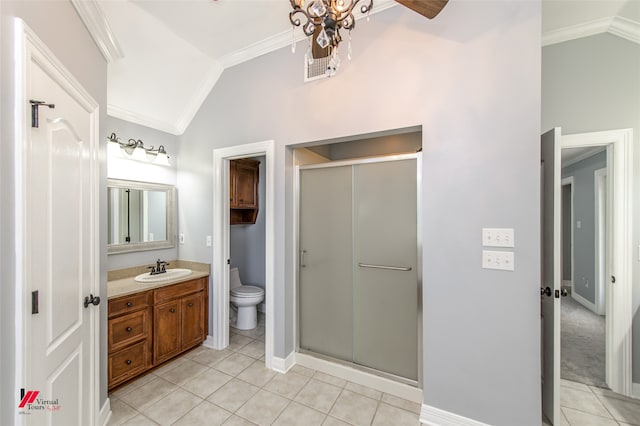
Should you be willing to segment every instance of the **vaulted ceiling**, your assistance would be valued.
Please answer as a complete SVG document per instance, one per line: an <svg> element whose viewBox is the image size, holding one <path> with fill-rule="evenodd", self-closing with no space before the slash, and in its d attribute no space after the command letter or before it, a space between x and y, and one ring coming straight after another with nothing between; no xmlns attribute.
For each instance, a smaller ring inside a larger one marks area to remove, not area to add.
<svg viewBox="0 0 640 426"><path fill-rule="evenodd" d="M90 15L86 13L86 0L72 0L90 30L108 59L108 114L123 119L177 135L182 134L224 71L240 63L291 44L293 39L300 40L304 38L302 31L292 32L288 17L291 8L288 0L94 0ZM550 44L607 31L640 43L640 3L636 0L610 0L592 1L570 0L543 0L543 44ZM392 0L375 0L372 15L391 7L400 7ZM446 6L442 14L450 12Z"/></svg>

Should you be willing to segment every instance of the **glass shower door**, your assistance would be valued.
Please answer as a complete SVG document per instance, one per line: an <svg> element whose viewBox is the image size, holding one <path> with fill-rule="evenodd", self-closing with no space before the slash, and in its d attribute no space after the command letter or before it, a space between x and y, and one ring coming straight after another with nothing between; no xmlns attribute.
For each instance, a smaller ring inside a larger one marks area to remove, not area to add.
<svg viewBox="0 0 640 426"><path fill-rule="evenodd" d="M358 165L354 166L354 222L354 363L372 368L414 381L418 381L418 308L417 249L417 190L416 159Z"/></svg>
<svg viewBox="0 0 640 426"><path fill-rule="evenodd" d="M300 177L300 232L299 303L299 342L300 348L339 359L351 360L353 356L352 232L352 170L350 166L301 170Z"/></svg>
<svg viewBox="0 0 640 426"><path fill-rule="evenodd" d="M299 326L299 345L301 349L377 370L418 383L418 307L419 295L417 267L417 162L414 158L397 160L371 160L350 165L313 167L300 169L300 211Z"/></svg>

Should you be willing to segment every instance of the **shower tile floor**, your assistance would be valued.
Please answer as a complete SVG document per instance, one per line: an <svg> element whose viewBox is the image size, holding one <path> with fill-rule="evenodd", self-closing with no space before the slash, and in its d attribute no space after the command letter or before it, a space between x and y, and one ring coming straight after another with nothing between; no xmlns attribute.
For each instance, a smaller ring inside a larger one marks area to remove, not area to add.
<svg viewBox="0 0 640 426"><path fill-rule="evenodd" d="M264 316L261 315L257 329L247 331L231 329L229 348L219 351L201 346L109 394L112 415L108 424L112 426L119 425L304 425L418 425L421 405L319 372L296 365L285 375L264 368Z"/></svg>

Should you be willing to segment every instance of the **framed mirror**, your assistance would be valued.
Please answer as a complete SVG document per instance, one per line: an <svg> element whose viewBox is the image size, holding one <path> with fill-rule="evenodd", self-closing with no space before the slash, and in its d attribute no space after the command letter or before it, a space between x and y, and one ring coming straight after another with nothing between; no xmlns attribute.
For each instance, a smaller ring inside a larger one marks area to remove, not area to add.
<svg viewBox="0 0 640 426"><path fill-rule="evenodd" d="M108 179L107 197L108 213L108 254L150 250L175 247L175 187L168 185L124 180Z"/></svg>

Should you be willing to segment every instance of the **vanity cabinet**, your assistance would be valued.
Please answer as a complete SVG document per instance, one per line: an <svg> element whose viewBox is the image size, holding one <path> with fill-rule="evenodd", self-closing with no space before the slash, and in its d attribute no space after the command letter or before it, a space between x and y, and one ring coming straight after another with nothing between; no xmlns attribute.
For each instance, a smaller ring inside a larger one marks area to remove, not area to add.
<svg viewBox="0 0 640 426"><path fill-rule="evenodd" d="M204 313L206 280L200 279L172 286L154 291L154 345L153 358L154 366L202 342L206 338L205 327L205 318Z"/></svg>
<svg viewBox="0 0 640 426"><path fill-rule="evenodd" d="M108 370L109 390L203 342L208 332L207 320L208 292L208 276L112 299L108 303Z"/></svg>
<svg viewBox="0 0 640 426"><path fill-rule="evenodd" d="M259 208L258 192L259 174L259 161L250 159L230 160L230 224L254 224L256 220Z"/></svg>
<svg viewBox="0 0 640 426"><path fill-rule="evenodd" d="M108 374L109 388L113 387L134 377L150 368L151 364L151 299L149 292L145 292L109 300L108 309Z"/></svg>

